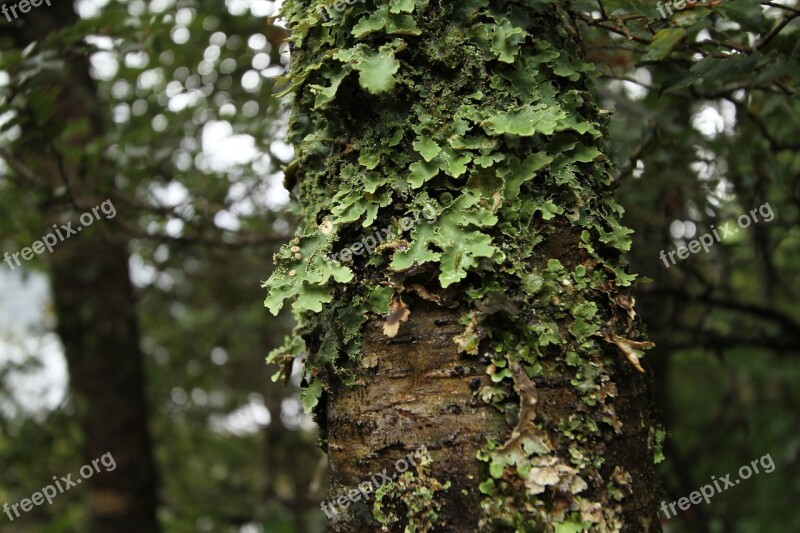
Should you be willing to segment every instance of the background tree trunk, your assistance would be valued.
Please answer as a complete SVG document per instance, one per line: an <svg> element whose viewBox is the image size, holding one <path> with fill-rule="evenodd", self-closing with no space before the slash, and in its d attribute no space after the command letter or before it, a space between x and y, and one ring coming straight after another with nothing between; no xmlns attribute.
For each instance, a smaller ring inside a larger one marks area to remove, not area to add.
<svg viewBox="0 0 800 533"><path fill-rule="evenodd" d="M52 279L58 319L58 332L63 342L68 362L71 389L83 422L85 441L83 458L86 465L110 451L117 465L113 471L97 473L87 480L92 531L97 533L159 531L157 519L156 471L148 426L147 404L144 392L143 357L139 344L139 336L133 292L128 273L128 255L124 244L114 243L83 233L60 244L53 254Z"/></svg>
<svg viewBox="0 0 800 533"><path fill-rule="evenodd" d="M57 331L63 343L70 375L70 386L78 411L85 439L82 458L85 465L110 452L117 465L113 471L102 470L86 480L90 507L91 531L96 533L160 531L156 516L157 498L157 475L148 422L143 361L133 288L129 277L127 241L108 238L110 221L102 221L57 244L51 256L52 284L58 323ZM109 198L103 194L112 188L113 175L104 173L103 164L93 164L85 149L105 134L106 120L86 58L73 49L63 53L63 68L53 72L48 87L58 90L47 126L31 136L16 155L35 175L35 185L43 199L44 220L56 225L72 220L76 229L78 215ZM61 2L37 11L30 22L13 30L19 48L78 21L71 2ZM86 121L87 128L76 128L71 136L62 135L63 143L47 136L59 130L59 126L74 125L77 121Z"/></svg>

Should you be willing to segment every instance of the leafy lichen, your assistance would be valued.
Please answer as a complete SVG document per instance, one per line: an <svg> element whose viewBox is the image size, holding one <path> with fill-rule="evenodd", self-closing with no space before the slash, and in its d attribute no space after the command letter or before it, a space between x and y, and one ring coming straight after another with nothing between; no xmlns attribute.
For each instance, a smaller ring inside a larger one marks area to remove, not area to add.
<svg viewBox="0 0 800 533"><path fill-rule="evenodd" d="M286 0L283 13L290 23L293 61L286 88L295 98L289 133L298 158L287 175L287 185L295 186L303 207L298 238L276 254L276 271L266 283L268 308L275 314L289 298L299 324L296 334L269 359L280 363L304 355L309 385L304 403L312 408L334 374L347 379L341 361L359 359L360 327L366 319L388 317L395 295L424 280L429 298L435 301L455 286L463 289L455 304L464 307L464 333L453 340L466 357L488 357L491 382L475 393L505 414L516 437L504 444L490 441L478 457L486 466L483 527L559 523L555 530L570 531L586 523L613 531L621 523L615 508L598 509L594 497L602 490L594 440L600 431L619 432L621 424L612 404L618 393L607 370L625 360L608 339L623 339L632 350L641 347L623 290L634 281L621 256L630 246L630 231L619 223L624 210L612 199L613 180L607 154L605 114L597 108L588 77L594 68L583 62L566 8L552 0L435 2L427 0L397 0L358 3L326 23L320 14L321 1ZM525 406L532 389L522 382L564 372L580 405L572 416L559 421L535 421ZM393 225L424 203L436 213L436 224L415 225L377 248L373 255L332 262L324 259L328 254L375 231L375 227ZM558 430L558 443L546 437ZM572 495L554 505L566 490Z"/></svg>
<svg viewBox="0 0 800 533"><path fill-rule="evenodd" d="M373 508L373 516L383 526L382 530L389 531L388 526L396 524L402 515L406 518L405 533L422 533L432 531L437 523L441 509L437 493L444 492L450 488L450 482L442 483L434 477L430 476L428 472L432 460L425 449L423 452L415 452L414 456L415 470L405 472L395 481L390 481L380 487L376 492Z"/></svg>

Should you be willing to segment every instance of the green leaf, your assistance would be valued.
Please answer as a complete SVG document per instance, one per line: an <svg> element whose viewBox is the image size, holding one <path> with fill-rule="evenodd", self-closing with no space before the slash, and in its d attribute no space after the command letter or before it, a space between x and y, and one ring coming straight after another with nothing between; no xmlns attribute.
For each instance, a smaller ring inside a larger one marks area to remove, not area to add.
<svg viewBox="0 0 800 533"><path fill-rule="evenodd" d="M522 136L531 136L535 133L550 135L556 131L561 120L568 115L558 106L548 106L540 104L535 107L526 106L521 109L499 114L482 122L481 126L490 134L495 135L510 134Z"/></svg>
<svg viewBox="0 0 800 533"><path fill-rule="evenodd" d="M514 27L509 20L503 19L501 23L495 27L493 40L491 49L498 57L501 62L509 63L513 63L519 51L519 45L523 43L528 34L522 28Z"/></svg>
<svg viewBox="0 0 800 533"><path fill-rule="evenodd" d="M390 12L395 14L402 13L413 13L415 6L414 0L390 0Z"/></svg>
<svg viewBox="0 0 800 533"><path fill-rule="evenodd" d="M751 0L726 0L718 6L716 10L724 15L729 19L741 25L744 29L756 32L766 31L769 25L760 4Z"/></svg>
<svg viewBox="0 0 800 533"><path fill-rule="evenodd" d="M614 218L611 219L612 227L612 231L608 232L599 229L600 237L600 241L624 252L629 251L633 240L628 236L634 232L630 229L619 224Z"/></svg>
<svg viewBox="0 0 800 533"><path fill-rule="evenodd" d="M505 466L504 456L500 455L495 455L492 460L490 464L489 471L492 478L499 479L503 477Z"/></svg>
<svg viewBox="0 0 800 533"><path fill-rule="evenodd" d="M301 393L301 400L305 413L307 414L311 413L312 409L317 405L321 396L323 388L321 379L315 378Z"/></svg>
<svg viewBox="0 0 800 533"><path fill-rule="evenodd" d="M553 157L542 151L527 155L525 160L521 162L517 157L513 156L508 160L508 165L498 171L498 175L505 180L504 195L507 198L514 198L518 196L521 185L535 177L537 172L553 161Z"/></svg>
<svg viewBox="0 0 800 533"><path fill-rule="evenodd" d="M563 211L563 209L555 204L551 200L547 200L541 204L536 206L535 210L541 211L543 220L550 220Z"/></svg>
<svg viewBox="0 0 800 533"><path fill-rule="evenodd" d="M584 302L575 306L571 312L575 320L569 327L569 331L576 339L581 340L596 333L600 329L599 325L592 323L592 320L597 312L597 305L593 302Z"/></svg>
<svg viewBox="0 0 800 533"><path fill-rule="evenodd" d="M358 162L368 170L372 170L376 168L380 163L382 151L374 149L364 149L360 152Z"/></svg>
<svg viewBox="0 0 800 533"><path fill-rule="evenodd" d="M395 15L393 14L389 16L389 20L386 26L386 33L392 35L419 35L422 33L417 26L414 18L408 15Z"/></svg>
<svg viewBox="0 0 800 533"><path fill-rule="evenodd" d="M293 286L289 284L279 285L275 283L270 284L276 276L274 274L263 286L269 289L267 298L265 300L265 305L272 315L277 315L282 307L285 300L296 294L297 289Z"/></svg>
<svg viewBox="0 0 800 533"><path fill-rule="evenodd" d="M587 530L591 527L592 523L579 521L575 519L572 519L559 523L555 525L555 533L580 533Z"/></svg>
<svg viewBox="0 0 800 533"><path fill-rule="evenodd" d="M440 284L444 288L465 278L468 267L477 266L477 257L490 258L497 249L491 245L492 240L490 236L477 232L463 234L463 238L452 247L446 250L442 257L441 264Z"/></svg>
<svg viewBox="0 0 800 533"><path fill-rule="evenodd" d="M394 75L399 69L400 65L399 61L395 58L393 50L384 48L378 54L374 55L363 61L355 64L354 68L360 72L359 82L362 87L372 94L379 94L391 90L395 83Z"/></svg>
<svg viewBox="0 0 800 533"><path fill-rule="evenodd" d="M330 250L330 243L327 237L318 231L314 235L300 239L300 259L295 258L295 252L291 252L292 244L284 245L276 256L280 262L277 268L263 286L269 290L265 304L273 315L277 315L287 298L298 297L293 304L294 311L305 311L318 312L322 310L322 304L330 302L332 298L328 284L332 280L339 283L348 283L355 276L349 268L325 257L324 253Z"/></svg>
<svg viewBox="0 0 800 533"><path fill-rule="evenodd" d="M380 5L372 14L361 18L353 28L352 35L359 39L371 33L377 32L383 29L386 25L389 19L389 5Z"/></svg>
<svg viewBox="0 0 800 533"><path fill-rule="evenodd" d="M603 154L600 150L593 146L586 146L581 143L579 143L574 153L572 153L566 162L576 162L589 163Z"/></svg>
<svg viewBox="0 0 800 533"><path fill-rule="evenodd" d="M408 180L412 188L419 188L426 182L438 174L439 170L439 166L438 162L432 162L418 161L410 165L411 174L409 175Z"/></svg>
<svg viewBox="0 0 800 533"><path fill-rule="evenodd" d="M507 378L512 378L512 374L510 368L504 368L496 372L491 376L491 380L495 383L499 383Z"/></svg>
<svg viewBox="0 0 800 533"><path fill-rule="evenodd" d="M539 337L538 342L539 346L543 347L549 345L560 345L564 343L557 326L554 322L542 322L532 327L532 331Z"/></svg>
<svg viewBox="0 0 800 533"><path fill-rule="evenodd" d="M293 305L293 309L310 311L315 312L321 312L323 303L330 303L333 298L330 291L327 287L313 286L304 286L297 299Z"/></svg>
<svg viewBox="0 0 800 533"><path fill-rule="evenodd" d="M656 33L653 38L644 57L645 60L662 60L669 56L675 47L686 35L686 30L682 28L664 28Z"/></svg>
<svg viewBox="0 0 800 533"><path fill-rule="evenodd" d="M440 167L447 175L457 178L466 172L467 166L472 160L472 156L467 153L460 155L453 151L450 147L446 147L440 157Z"/></svg>
<svg viewBox="0 0 800 533"><path fill-rule="evenodd" d="M547 265L548 271L555 273L558 273L564 269L563 265L561 263L558 259L549 259Z"/></svg>
<svg viewBox="0 0 800 533"><path fill-rule="evenodd" d="M493 495L496 493L496 489L494 479L488 478L479 484L479 490L482 494L487 495Z"/></svg>
<svg viewBox="0 0 800 533"><path fill-rule="evenodd" d="M623 268L607 265L614 273L617 279L617 285L623 287L630 286L633 281L637 278L637 274L627 274Z"/></svg>
<svg viewBox="0 0 800 533"><path fill-rule="evenodd" d="M284 363L286 359L293 359L300 356L305 352L306 346L302 336L297 334L286 336L282 345L274 349L267 355L266 364L279 364ZM283 367L278 372L279 376L283 374Z"/></svg>
<svg viewBox="0 0 800 533"><path fill-rule="evenodd" d="M327 87L323 87L318 85L311 85L310 87L311 91L317 93L317 97L314 106L314 110L322 107L334 100L339 87L342 81L349 72L343 69L342 71L331 79L331 85Z"/></svg>
<svg viewBox="0 0 800 533"><path fill-rule="evenodd" d="M574 351L567 352L566 361L567 365L575 367L580 366L581 360L580 356Z"/></svg>
<svg viewBox="0 0 800 533"><path fill-rule="evenodd" d="M416 226L412 234L413 240L408 249L399 251L393 257L391 268L396 271L404 271L415 264L423 264L429 262L440 262L440 284L444 288L465 278L469 269L478 265L480 258L491 258L498 250L492 245L491 237L479 231L470 229L474 227L489 227L497 224L497 217L490 211L479 204L481 197L473 191L468 191L461 196L442 213L436 224L425 224Z"/></svg>
<svg viewBox="0 0 800 533"><path fill-rule="evenodd" d="M369 310L379 314L388 314L390 303L395 290L390 287L377 287L370 292L369 299Z"/></svg>
<svg viewBox="0 0 800 533"><path fill-rule="evenodd" d="M654 464L658 464L662 462L665 458L663 450L663 443L666 438L667 434L666 429L660 426L655 428L654 441L653 445L654 451Z"/></svg>
<svg viewBox="0 0 800 533"><path fill-rule="evenodd" d="M434 141L428 138L415 141L413 144L414 149L422 155L423 159L427 162L431 161L443 150Z"/></svg>

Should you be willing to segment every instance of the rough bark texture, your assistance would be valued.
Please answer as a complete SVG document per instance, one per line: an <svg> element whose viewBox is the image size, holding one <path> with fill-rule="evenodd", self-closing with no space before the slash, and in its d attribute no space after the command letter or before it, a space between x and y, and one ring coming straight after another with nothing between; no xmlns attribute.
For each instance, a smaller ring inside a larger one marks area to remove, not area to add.
<svg viewBox="0 0 800 533"><path fill-rule="evenodd" d="M331 501L348 508L331 517L333 531L659 531L653 463L655 442L647 377L639 359L649 345L640 334L623 253L630 248L629 230L619 223L623 210L614 200L605 115L598 109L579 34L564 3L537 0L485 1L390 0L382 3L355 3L336 16L319 12L324 2L287 0L284 10L292 28L293 62L289 90L296 95L291 134L298 158L287 171L287 185L297 188L304 221L294 240L276 255L276 270L268 282L267 306L276 313L288 297L300 322L295 335L270 360L287 364L293 356L305 357L307 385L303 402L316 407L331 458ZM400 476L395 467L405 454L426 445L431 458ZM365 507L354 489L385 469L388 477Z"/></svg>
<svg viewBox="0 0 800 533"><path fill-rule="evenodd" d="M482 497L477 487L481 476L475 456L489 437L509 438L511 430L495 412L473 394L488 380L486 360L460 355L452 339L464 330L458 323L459 311L441 308L419 300L397 338L388 338L382 333L383 320L367 322L362 354L366 363L354 368L357 384L349 387L338 381L330 393L327 413L328 451L331 467L331 484L327 507L332 532L380 531L370 512L375 497L367 490L369 500L360 492L343 507L335 502L367 481L382 481L381 471L395 480L399 475L396 463L424 444L433 458L430 477L451 483L450 492L442 498L441 518L434 531L477 531ZM629 496L622 512L623 531L660 531L652 509L658 484L653 471L648 426L640 423L653 417L646 382L630 367L619 365L615 382L606 384L606 392L616 389L613 404L605 406L606 412L615 412L621 432L607 432L590 447L594 457L603 458L603 466L596 473L598 486L607 488L611 479ZM562 368L555 360L552 368L542 373L547 376L534 380L538 398L536 416L552 440L563 440L564 450L569 450L569 439L562 436L560 428L570 425L576 413L586 409L572 382L577 372ZM525 531L543 531L547 529L531 522ZM646 492L633 496L633 487L643 487ZM590 417L599 421L605 417L600 413Z"/></svg>
<svg viewBox="0 0 800 533"><path fill-rule="evenodd" d="M470 531L477 522L480 511L477 481L480 477L476 455L488 436L497 436L506 425L492 408L473 395L486 378L487 363L461 356L451 339L464 329L458 324L459 312L419 301L400 335L392 339L384 336L382 320L367 323L364 338L362 367L355 369L357 385L349 387L341 383L332 389L327 417L328 445L332 482L329 499L335 506L335 497L343 495L382 472L396 480L401 473L394 465L423 444L435 459L430 468L432 478L451 481L450 494L442 503L442 514L451 518L447 531ZM371 531L375 528L371 511L374 496L366 503L363 497L348 508L332 512L331 531ZM362 518L354 521L352 514Z"/></svg>

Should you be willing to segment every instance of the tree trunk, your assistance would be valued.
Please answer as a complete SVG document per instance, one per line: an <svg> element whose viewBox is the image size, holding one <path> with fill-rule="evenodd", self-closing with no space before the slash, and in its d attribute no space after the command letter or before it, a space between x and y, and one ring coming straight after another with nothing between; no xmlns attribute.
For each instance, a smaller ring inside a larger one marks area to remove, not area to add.
<svg viewBox="0 0 800 533"><path fill-rule="evenodd" d="M128 270L127 240L112 240L108 237L110 221L96 221L95 225L56 244L50 259L52 286L58 323L57 330L63 344L70 374L70 384L85 438L82 459L86 466L96 462L94 475L85 479L90 509L90 531L96 533L160 531L156 516L157 498L157 476L148 423L144 373L135 300ZM34 176L31 186L41 196L46 224L62 224L72 219L74 229L78 226L76 209L89 210L108 198L107 192L113 188L113 173L101 164L91 165L82 150L106 134L106 123L87 59L73 48L55 51L64 64L55 69L44 69L29 81L32 91L44 87L57 89L57 96L46 126L26 133L26 138L15 147L16 156ZM39 11L11 30L18 49L78 21L71 2L61 2ZM77 121L86 121L86 128L76 128L71 136L59 132L59 125L73 124ZM39 110L23 109L31 125ZM116 466L114 470L108 457L101 463L96 461L109 452ZM73 473L73 480L82 478Z"/></svg>
<svg viewBox="0 0 800 533"><path fill-rule="evenodd" d="M109 472L103 468L87 480L92 532L101 533L159 531L156 515L156 472L147 420L147 404L144 392L143 357L139 344L139 336L133 292L128 273L128 255L124 244L110 243L99 237L84 233L60 244L53 253L52 277L58 323L58 332L64 345L69 367L71 389L81 417L85 440L83 458L86 465L110 452L117 466Z"/></svg>
<svg viewBox="0 0 800 533"><path fill-rule="evenodd" d="M622 209L613 199L605 120L597 106L577 31L563 2L394 0L319 10L320 2L286 1L284 13L292 28L293 60L289 89L296 97L290 137L296 148L297 161L286 170L287 184L299 194L304 223L295 239L276 255L276 271L268 282L267 306L275 313L289 297L300 324L285 348L273 353L270 360L287 364L294 355L306 360L305 405L315 407L330 457L331 492L322 509L331 517L331 531L659 531L649 381L638 359L649 344L641 339L622 253L630 247L629 231L619 224Z"/></svg>

